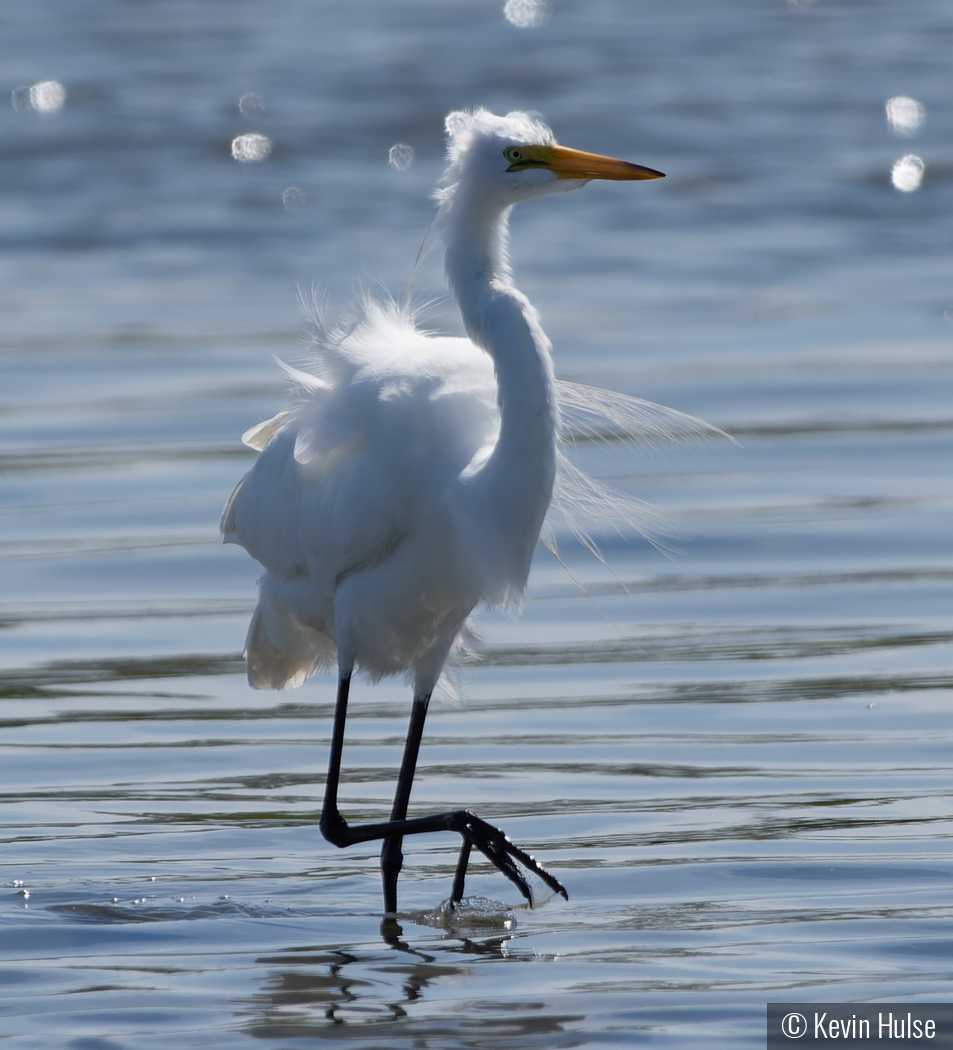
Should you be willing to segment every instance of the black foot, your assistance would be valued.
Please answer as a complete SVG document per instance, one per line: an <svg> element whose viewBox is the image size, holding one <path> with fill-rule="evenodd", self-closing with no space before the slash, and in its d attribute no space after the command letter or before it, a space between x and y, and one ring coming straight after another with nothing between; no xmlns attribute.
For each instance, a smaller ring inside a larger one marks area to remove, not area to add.
<svg viewBox="0 0 953 1050"><path fill-rule="evenodd" d="M403 931L401 926L395 917L389 915L385 915L381 922L380 929L381 936L384 941L394 947L406 947L401 939L403 935Z"/></svg>
<svg viewBox="0 0 953 1050"><path fill-rule="evenodd" d="M529 854L517 846L501 831L467 810L457 810L420 818L392 820L384 823L350 826L333 807L326 805L320 824L323 835L333 844L342 848L357 843L381 839L398 841L405 836L449 831L459 833L464 841L454 878L451 902L456 905L462 898L467 866L471 847L476 847L517 887L524 898L533 906L532 892L520 866L538 876L550 889L568 899L567 890ZM382 869L384 876L385 912L396 913L396 883L399 864L385 845Z"/></svg>
<svg viewBox="0 0 953 1050"><path fill-rule="evenodd" d="M547 871L529 854L514 844L500 829L496 828L469 811L461 810L452 814L453 829L460 833L465 841L455 877L451 901L455 905L462 899L464 879L469 852L468 845L475 847L482 853L514 884L532 907L534 902L531 889L518 864L537 875L545 884L568 900L568 893L561 883Z"/></svg>

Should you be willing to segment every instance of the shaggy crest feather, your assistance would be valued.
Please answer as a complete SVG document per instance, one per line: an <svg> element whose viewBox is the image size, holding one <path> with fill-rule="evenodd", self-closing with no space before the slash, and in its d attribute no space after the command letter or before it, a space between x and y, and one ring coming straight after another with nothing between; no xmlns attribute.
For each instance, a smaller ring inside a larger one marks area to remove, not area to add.
<svg viewBox="0 0 953 1050"><path fill-rule="evenodd" d="M441 177L441 186L434 191L433 197L441 207L439 218L445 218L458 186L466 176L468 164L475 156L474 146L477 141L499 142L499 153L507 144L540 145L555 145L556 140L550 128L529 112L513 111L501 117L480 106L473 110L453 111L446 117L445 124L447 135L447 166Z"/></svg>
<svg viewBox="0 0 953 1050"><path fill-rule="evenodd" d="M445 119L445 128L448 136L447 151L449 166L444 175L444 181L452 181L455 174L459 174L460 166L477 137L485 138L494 137L506 144L516 143L526 145L555 145L556 140L550 128L531 113L524 111L513 111L501 117L481 106L471 110L452 111Z"/></svg>

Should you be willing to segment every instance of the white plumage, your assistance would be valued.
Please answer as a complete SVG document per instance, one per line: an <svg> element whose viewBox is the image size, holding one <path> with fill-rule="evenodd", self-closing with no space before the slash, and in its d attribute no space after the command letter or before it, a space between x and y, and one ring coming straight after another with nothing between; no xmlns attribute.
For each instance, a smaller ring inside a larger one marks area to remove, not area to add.
<svg viewBox="0 0 953 1050"><path fill-rule="evenodd" d="M284 367L299 397L296 406L247 432L242 439L262 455L234 492L222 518L224 541L239 544L267 569L246 643L249 681L259 689L300 685L314 670L333 664L340 648L371 678L411 670L418 693L430 691L457 634L474 605L516 599L525 587L529 564L553 490L556 462L554 436L562 408L576 427L649 439L696 432L705 426L686 416L619 394L553 381L549 345L531 305L511 284L505 245L508 204L460 190L460 179L474 167L474 145L489 138L496 162L506 141L553 145L552 132L525 114L499 116L451 113L449 186L438 193L448 249L448 273L473 339L442 337L420 330L409 310L367 297L355 322L333 329L313 310L313 375ZM639 526L647 514L636 502L602 487L563 461L555 505L580 537L586 524L611 519ZM516 199L577 187L584 180L539 178L540 168L529 168L510 194ZM517 463L500 441L500 405L507 405L521 432L510 437L514 453L533 450L534 462ZM483 210L502 203L477 252L459 236Z"/></svg>
<svg viewBox="0 0 953 1050"><path fill-rule="evenodd" d="M249 679L254 686L268 688L299 684L315 669L333 662L340 644L348 646L359 668L372 677L411 670L425 675L424 666L442 658L473 606L485 595L502 599L510 582L500 578L494 558L480 565L466 533L467 469L492 447L499 426L495 383L489 358L466 340L426 335L396 305L365 301L361 319L342 332L316 323L316 376L286 368L300 399L295 407L247 433L243 439L262 454L230 499L222 524L226 541L241 543L267 570L246 644Z"/></svg>
<svg viewBox="0 0 953 1050"><path fill-rule="evenodd" d="M426 705L454 642L475 605L511 602L523 594L534 549L552 501L576 534L586 540L585 519L637 525L644 509L635 501L610 492L572 467L557 450L558 430L658 438L706 429L692 418L613 393L555 381L547 339L532 304L513 285L506 252L509 210L522 199L579 188L592 178L623 180L661 177L650 169L556 146L551 130L523 112L500 117L482 110L448 116L449 163L438 197L448 279L469 339L443 337L420 330L408 309L366 298L352 323L334 328L314 312L313 358L308 373L285 368L298 396L296 405L243 436L261 455L230 498L221 523L225 541L242 545L266 569L246 643L249 681L260 689L299 685L317 668L337 663L342 682L322 829L338 846L361 840L336 812L337 781L349 678L354 668L371 677L408 672L416 690L414 715L392 823L361 832L362 837L386 837L385 903L395 906L400 834L436 829L404 820ZM491 845L457 814L448 826L484 851L529 896L501 851L542 872L515 847ZM466 855L457 876L461 893Z"/></svg>

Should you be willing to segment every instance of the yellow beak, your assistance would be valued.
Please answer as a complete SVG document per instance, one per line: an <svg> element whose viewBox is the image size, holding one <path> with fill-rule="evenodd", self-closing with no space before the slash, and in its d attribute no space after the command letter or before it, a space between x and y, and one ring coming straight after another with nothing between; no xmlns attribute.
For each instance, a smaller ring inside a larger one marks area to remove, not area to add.
<svg viewBox="0 0 953 1050"><path fill-rule="evenodd" d="M647 167L620 160L556 145L558 146L529 146L508 150L505 156L513 161L507 171L516 171L533 167L548 168L560 179L592 180L596 179L622 181L655 179L664 177L663 173Z"/></svg>

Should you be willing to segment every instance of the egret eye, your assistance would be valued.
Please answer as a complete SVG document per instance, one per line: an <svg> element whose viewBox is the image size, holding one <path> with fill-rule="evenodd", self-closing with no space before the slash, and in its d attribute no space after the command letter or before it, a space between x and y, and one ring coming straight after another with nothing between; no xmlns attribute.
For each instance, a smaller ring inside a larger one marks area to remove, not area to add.
<svg viewBox="0 0 953 1050"><path fill-rule="evenodd" d="M518 148L511 147L504 150L504 157L511 162L517 162L523 159L523 154Z"/></svg>

